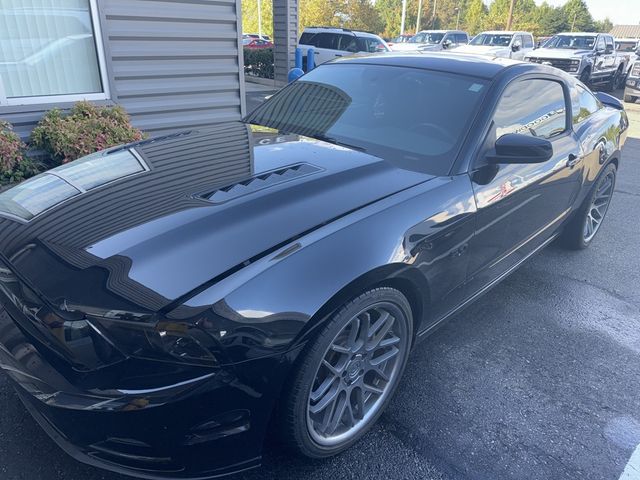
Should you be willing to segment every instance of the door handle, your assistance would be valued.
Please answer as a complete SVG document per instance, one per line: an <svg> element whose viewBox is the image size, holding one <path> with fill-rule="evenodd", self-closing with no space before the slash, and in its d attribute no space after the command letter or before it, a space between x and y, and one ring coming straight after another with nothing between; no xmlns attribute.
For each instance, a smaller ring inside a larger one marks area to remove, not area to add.
<svg viewBox="0 0 640 480"><path fill-rule="evenodd" d="M572 168L580 161L580 157L577 155L572 153L568 155L567 167Z"/></svg>

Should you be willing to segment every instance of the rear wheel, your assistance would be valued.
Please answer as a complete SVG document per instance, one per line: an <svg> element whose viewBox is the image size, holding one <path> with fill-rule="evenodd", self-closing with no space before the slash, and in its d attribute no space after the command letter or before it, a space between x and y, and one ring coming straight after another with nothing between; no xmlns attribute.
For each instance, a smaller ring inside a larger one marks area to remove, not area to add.
<svg viewBox="0 0 640 480"><path fill-rule="evenodd" d="M563 244L568 248L577 250L587 248L591 243L600 229L609 207L615 186L617 171L615 164L609 164L598 179L581 207L566 227L561 238Z"/></svg>
<svg viewBox="0 0 640 480"><path fill-rule="evenodd" d="M337 454L357 442L375 423L395 392L407 360L412 339L413 321L409 303L399 291L386 287L370 290L343 306L333 317L305 352L295 372L281 407L282 433L285 441L297 452L307 457L322 458Z"/></svg>

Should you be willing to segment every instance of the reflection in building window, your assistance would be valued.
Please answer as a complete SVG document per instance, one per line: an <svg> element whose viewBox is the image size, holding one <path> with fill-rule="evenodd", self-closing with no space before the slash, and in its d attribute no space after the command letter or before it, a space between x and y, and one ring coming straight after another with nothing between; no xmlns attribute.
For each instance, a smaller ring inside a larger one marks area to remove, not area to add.
<svg viewBox="0 0 640 480"><path fill-rule="evenodd" d="M28 221L49 209L84 192L126 177L147 171L147 167L129 148L112 153L99 152L53 169L29 180L0 194L0 213Z"/></svg>

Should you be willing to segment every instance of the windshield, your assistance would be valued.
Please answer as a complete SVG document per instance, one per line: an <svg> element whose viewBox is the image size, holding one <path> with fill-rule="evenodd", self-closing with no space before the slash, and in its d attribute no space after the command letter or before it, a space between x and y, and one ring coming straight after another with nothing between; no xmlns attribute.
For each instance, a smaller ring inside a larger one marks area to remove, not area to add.
<svg viewBox="0 0 640 480"><path fill-rule="evenodd" d="M446 175L450 169L470 122L484 95L486 81L477 78L412 68L381 65L343 64L321 65L279 92L260 106L244 120L248 123L276 129L285 134L297 134L360 150L410 168L423 170L438 175Z"/></svg>
<svg viewBox="0 0 640 480"><path fill-rule="evenodd" d="M564 35L556 35L546 42L544 46L546 48L569 49L582 49L590 50L594 47L596 36L586 36Z"/></svg>
<svg viewBox="0 0 640 480"><path fill-rule="evenodd" d="M420 43L437 44L441 42L444 36L444 33L424 32L420 32L409 39L409 43Z"/></svg>
<svg viewBox="0 0 640 480"><path fill-rule="evenodd" d="M408 42L411 37L409 37L405 35L401 35L391 40L392 43L403 43Z"/></svg>
<svg viewBox="0 0 640 480"><path fill-rule="evenodd" d="M509 46L510 43L513 36L512 34L490 34L484 33L478 35L472 39L470 43L471 45L492 46Z"/></svg>

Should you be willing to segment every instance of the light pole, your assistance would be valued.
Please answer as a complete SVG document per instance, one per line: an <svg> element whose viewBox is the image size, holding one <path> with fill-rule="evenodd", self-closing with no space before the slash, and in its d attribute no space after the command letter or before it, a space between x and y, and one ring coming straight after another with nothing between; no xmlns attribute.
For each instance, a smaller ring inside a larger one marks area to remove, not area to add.
<svg viewBox="0 0 640 480"><path fill-rule="evenodd" d="M433 9L432 19L431 24L432 22L432 27L430 28L435 28L436 12L437 4L437 0L434 0L434 4Z"/></svg>
<svg viewBox="0 0 640 480"><path fill-rule="evenodd" d="M263 0L257 0L258 21L258 30L259 30L258 34L260 39L262 39L262 24L261 5L261 1Z"/></svg>
<svg viewBox="0 0 640 480"><path fill-rule="evenodd" d="M403 35L404 33L405 24L406 16L407 0L403 0L402 5L402 10L401 23L400 34Z"/></svg>
<svg viewBox="0 0 640 480"><path fill-rule="evenodd" d="M419 0L418 6L418 10L416 24L416 35L420 30L421 11L422 9L422 0Z"/></svg>
<svg viewBox="0 0 640 480"><path fill-rule="evenodd" d="M460 18L461 10L460 6L459 6L455 8L455 10L457 13L456 30L460 29L459 28Z"/></svg>
<svg viewBox="0 0 640 480"><path fill-rule="evenodd" d="M511 30L511 27L513 18L513 14L516 1L517 0L511 0L508 18L506 28L507 31Z"/></svg>

